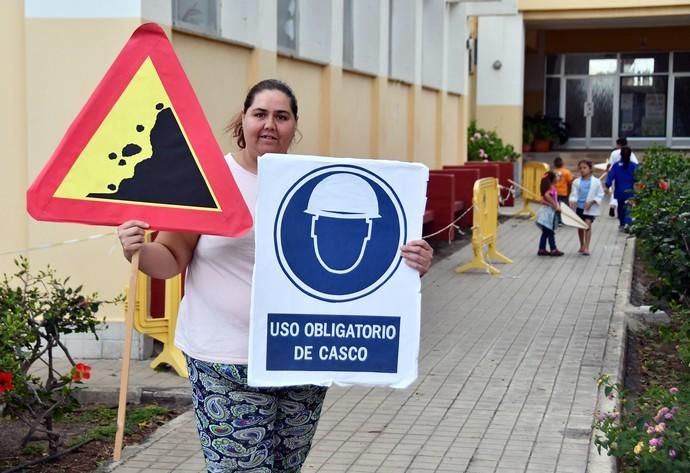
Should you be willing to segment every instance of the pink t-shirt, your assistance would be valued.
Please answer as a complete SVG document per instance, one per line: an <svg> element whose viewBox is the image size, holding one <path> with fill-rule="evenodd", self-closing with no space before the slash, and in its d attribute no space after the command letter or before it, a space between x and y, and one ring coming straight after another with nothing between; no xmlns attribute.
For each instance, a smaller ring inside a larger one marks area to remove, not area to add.
<svg viewBox="0 0 690 473"><path fill-rule="evenodd" d="M201 235L186 273L185 294L181 302L175 336L175 345L189 356L204 361L246 365L248 356L249 320L251 297L251 288L255 256L254 230L239 238ZM253 216L256 200L257 176L242 168L229 153L226 160L249 209Z"/></svg>

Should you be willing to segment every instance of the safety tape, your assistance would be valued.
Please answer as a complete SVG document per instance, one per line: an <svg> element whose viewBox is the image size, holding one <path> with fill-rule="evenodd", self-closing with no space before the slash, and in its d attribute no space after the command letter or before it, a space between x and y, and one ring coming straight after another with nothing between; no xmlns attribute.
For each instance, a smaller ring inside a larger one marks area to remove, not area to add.
<svg viewBox="0 0 690 473"><path fill-rule="evenodd" d="M83 238L66 240L65 241L41 245L21 250L15 250L0 252L0 256L13 255L17 255L35 251L48 249L57 247L61 246L70 245L82 242L94 240L110 236L116 235L118 232L110 232L106 233L103 233L91 235L87 237Z"/></svg>
<svg viewBox="0 0 690 473"><path fill-rule="evenodd" d="M434 236L443 232L453 227L461 234L464 234L456 223L469 213L472 209L476 207L473 203L469 208L464 211L459 217L454 220L449 224L441 229L433 233L426 235L421 238L425 239ZM450 243L450 238L449 241Z"/></svg>

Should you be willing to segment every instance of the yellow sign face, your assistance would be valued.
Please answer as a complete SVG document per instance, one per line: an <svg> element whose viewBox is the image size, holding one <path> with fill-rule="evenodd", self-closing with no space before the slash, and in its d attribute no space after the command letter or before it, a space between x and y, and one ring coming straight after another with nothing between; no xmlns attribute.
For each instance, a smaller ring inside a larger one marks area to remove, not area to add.
<svg viewBox="0 0 690 473"><path fill-rule="evenodd" d="M135 178L135 167L143 161L152 159L154 152L152 131L161 111L168 110L173 116L188 150L193 158L207 188L214 205L190 206L206 210L218 210L216 199L212 195L206 179L187 139L168 96L151 59L147 58L143 63L74 163L53 196L63 198L123 201L128 199L117 195L123 181ZM177 206L172 202L150 202L154 205Z"/></svg>

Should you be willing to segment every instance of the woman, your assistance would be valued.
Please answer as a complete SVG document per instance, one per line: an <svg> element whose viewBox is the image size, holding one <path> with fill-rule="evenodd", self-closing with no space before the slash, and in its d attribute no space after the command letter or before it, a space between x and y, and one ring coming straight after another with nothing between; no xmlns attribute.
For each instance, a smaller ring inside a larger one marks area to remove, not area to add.
<svg viewBox="0 0 690 473"><path fill-rule="evenodd" d="M160 231L154 242L144 243L145 221L127 221L117 230L127 260L140 250L140 269L153 277L162 279L174 276L186 270L185 294L180 307L175 343L186 355L200 440L209 472L298 472L308 455L327 388L313 385L279 388L254 388L247 385L247 362L251 284L254 261L254 232L235 238ZM228 126L241 150L225 158L250 211L255 207L257 184L257 160L265 153L286 153L295 136L298 119L297 101L291 89L278 80L264 80L253 86L247 94L242 111ZM411 241L401 248L401 254L408 265L422 274L429 269L433 251L425 241Z"/></svg>
<svg viewBox="0 0 690 473"><path fill-rule="evenodd" d="M578 252L582 255L586 256L590 255L590 246L592 231L592 224L596 217L600 215L600 205L604 195L603 187L599 179L593 177L592 172L592 162L588 160L581 160L578 165L581 176L573 181L570 197L569 196L570 207L575 210L578 216L587 224L589 228L585 230L578 228L578 234L580 245Z"/></svg>
<svg viewBox="0 0 690 473"><path fill-rule="evenodd" d="M615 184L613 197L617 202L618 216L621 229L626 229L632 223L632 219L629 215L629 210L627 206L627 200L633 197L634 193L633 189L635 180L635 173L639 165L632 161L632 152L629 147L623 146L620 151L620 160L613 164L607 175L606 182L606 191L610 193L610 188Z"/></svg>

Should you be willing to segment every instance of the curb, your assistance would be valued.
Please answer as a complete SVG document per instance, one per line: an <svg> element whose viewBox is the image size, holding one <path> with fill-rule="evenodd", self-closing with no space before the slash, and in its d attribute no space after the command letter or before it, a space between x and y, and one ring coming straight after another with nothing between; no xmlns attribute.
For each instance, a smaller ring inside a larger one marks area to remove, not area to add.
<svg viewBox="0 0 690 473"><path fill-rule="evenodd" d="M140 453L175 431L180 426L196 422L193 409L189 409L169 422L159 428L143 443L124 447L122 452L122 456L119 462L114 462L111 460L95 470L94 473L108 473L113 471L117 468L126 464L131 459L135 457Z"/></svg>
<svg viewBox="0 0 690 473"><path fill-rule="evenodd" d="M602 373L609 374L612 383L622 383L624 376L627 326L626 321L626 314L630 312L633 307L630 302L633 269L636 239L632 237L626 240L617 286L615 301L608 334L602 368ZM615 458L608 456L604 451L600 456L594 443L594 437L597 432L593 430L590 446L586 473L615 473L617 469ZM603 389L599 387L597 397L596 410L604 412L611 411L615 408L620 409L619 399L609 400L604 393Z"/></svg>

